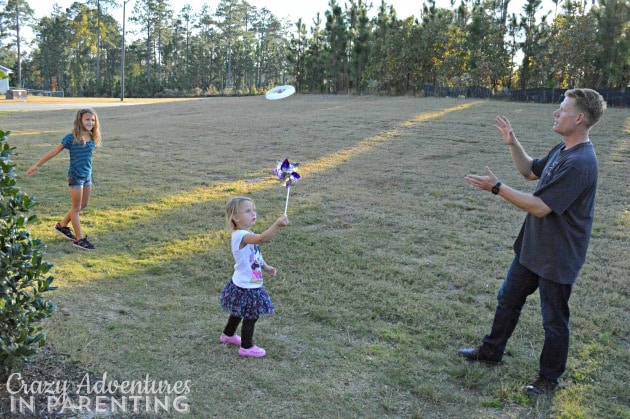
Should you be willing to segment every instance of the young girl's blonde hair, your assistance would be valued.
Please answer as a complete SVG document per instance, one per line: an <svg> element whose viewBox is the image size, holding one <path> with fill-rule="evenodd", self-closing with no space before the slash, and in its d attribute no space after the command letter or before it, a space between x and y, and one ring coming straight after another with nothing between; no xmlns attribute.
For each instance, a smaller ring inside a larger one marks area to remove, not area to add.
<svg viewBox="0 0 630 419"><path fill-rule="evenodd" d="M231 232L236 231L237 227L236 223L234 221L233 217L238 214L241 205L244 201L248 201L253 203L253 200L246 197L240 196L229 199L226 205L226 229Z"/></svg>
<svg viewBox="0 0 630 419"><path fill-rule="evenodd" d="M72 133L74 137L76 142L80 142L86 145L87 140L83 139L83 133L86 132L83 126L82 122L82 118L84 114L89 113L94 116L95 122L92 130L88 132L97 147L101 145L101 137L99 120L96 112L88 108L84 109L79 109L76 114L74 120Z"/></svg>

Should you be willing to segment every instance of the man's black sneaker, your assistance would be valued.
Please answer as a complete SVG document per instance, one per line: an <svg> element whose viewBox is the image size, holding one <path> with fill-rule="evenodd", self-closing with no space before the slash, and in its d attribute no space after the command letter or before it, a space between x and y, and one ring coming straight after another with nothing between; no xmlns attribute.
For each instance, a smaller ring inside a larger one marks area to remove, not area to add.
<svg viewBox="0 0 630 419"><path fill-rule="evenodd" d="M483 351L481 346L477 348L472 348L460 349L458 352L459 355L470 361L477 361L486 363L491 364L501 364L501 358L493 358L486 355Z"/></svg>
<svg viewBox="0 0 630 419"><path fill-rule="evenodd" d="M87 240L87 236L79 240L74 239L76 240L73 241L73 246L85 250L93 250L96 248Z"/></svg>
<svg viewBox="0 0 630 419"><path fill-rule="evenodd" d="M60 223L57 223L54 229L58 233L64 237L70 240L75 240L75 237L73 233L71 228L67 226L65 227L61 226Z"/></svg>
<svg viewBox="0 0 630 419"><path fill-rule="evenodd" d="M526 386L525 390L528 396L537 397L539 396L550 395L554 393L558 385L557 383L546 378L539 376L533 383Z"/></svg>

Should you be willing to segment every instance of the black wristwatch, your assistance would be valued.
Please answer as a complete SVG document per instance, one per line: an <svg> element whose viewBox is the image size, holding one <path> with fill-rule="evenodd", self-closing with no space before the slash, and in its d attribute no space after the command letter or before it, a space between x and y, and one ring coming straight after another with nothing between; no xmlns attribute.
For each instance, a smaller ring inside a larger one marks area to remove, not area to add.
<svg viewBox="0 0 630 419"><path fill-rule="evenodd" d="M491 192L496 195L498 194L501 186L502 185L501 182L498 182L492 187Z"/></svg>

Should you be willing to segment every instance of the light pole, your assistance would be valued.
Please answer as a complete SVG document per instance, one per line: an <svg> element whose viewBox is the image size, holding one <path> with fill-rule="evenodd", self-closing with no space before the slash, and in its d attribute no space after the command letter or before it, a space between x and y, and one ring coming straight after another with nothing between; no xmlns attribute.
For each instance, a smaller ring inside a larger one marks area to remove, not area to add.
<svg viewBox="0 0 630 419"><path fill-rule="evenodd" d="M124 101L124 92L125 70L124 72L125 66L125 27L126 19L125 15L126 5L130 0L123 0L123 11L122 32L122 36L121 59L121 85L120 98L121 102Z"/></svg>

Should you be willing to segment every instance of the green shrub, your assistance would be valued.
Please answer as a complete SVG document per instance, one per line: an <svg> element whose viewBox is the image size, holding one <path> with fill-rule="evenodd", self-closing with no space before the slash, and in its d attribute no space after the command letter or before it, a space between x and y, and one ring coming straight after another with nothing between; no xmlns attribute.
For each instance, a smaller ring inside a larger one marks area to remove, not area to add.
<svg viewBox="0 0 630 419"><path fill-rule="evenodd" d="M37 217L25 215L35 206L35 201L21 191L16 185L15 165L10 159L14 152L7 142L8 132L0 131L0 354L0 378L6 377L12 370L34 356L45 343L46 336L38 322L50 316L56 309L53 303L45 299L44 293L56 289L52 284L54 277L47 274L53 265L43 260L45 246L41 239L32 240L26 227L27 223L34 221Z"/></svg>

